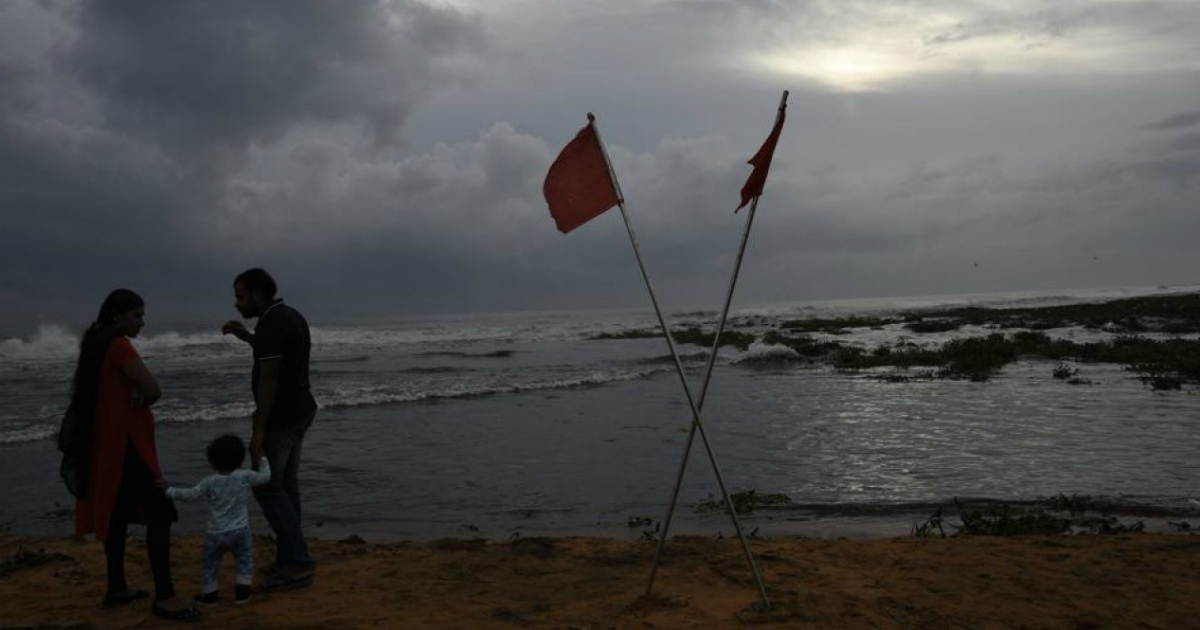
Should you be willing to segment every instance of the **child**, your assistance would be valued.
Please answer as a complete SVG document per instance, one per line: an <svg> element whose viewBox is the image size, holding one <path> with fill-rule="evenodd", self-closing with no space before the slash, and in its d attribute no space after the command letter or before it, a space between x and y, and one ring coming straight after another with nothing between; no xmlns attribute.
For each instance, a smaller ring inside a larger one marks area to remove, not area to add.
<svg viewBox="0 0 1200 630"><path fill-rule="evenodd" d="M208 461L218 473L205 478L192 488L167 488L166 493L170 498L188 500L204 497L208 502L210 514L204 549L204 591L194 597L196 602L212 606L219 602L218 575L224 550L229 549L237 561L237 580L234 603L239 606L250 599L253 570L252 544L246 505L250 487L266 484L272 478L267 459L261 458L258 471L240 469L246 454L246 447L238 436L226 434L217 438L207 448Z"/></svg>

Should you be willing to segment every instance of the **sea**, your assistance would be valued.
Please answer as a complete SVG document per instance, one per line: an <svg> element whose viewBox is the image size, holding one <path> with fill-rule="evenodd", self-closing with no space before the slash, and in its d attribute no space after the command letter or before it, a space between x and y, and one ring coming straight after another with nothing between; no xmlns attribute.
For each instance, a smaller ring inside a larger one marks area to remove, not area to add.
<svg viewBox="0 0 1200 630"><path fill-rule="evenodd" d="M954 501L1032 506L1052 497L1087 497L1124 522L1141 521L1149 531L1179 531L1189 519L1200 527L1200 511L1189 500L1200 495L1200 390L1155 391L1118 364L1079 364L1079 385L1051 377L1058 362L1026 356L986 382L935 379L888 383L870 372L846 373L801 360L788 348L755 343L744 351L725 346L718 354L702 413L708 450L698 436L683 466L692 417L680 376L663 337L595 340L595 336L659 326L650 304L638 310L402 316L344 325L312 321L312 384L321 409L305 440L301 476L305 529L310 536L337 539L353 535L380 541L590 535L642 540L660 534L681 468L683 481L670 533L721 537L736 534L728 513L708 508L722 497L715 470L720 470L728 492L786 496L786 502L761 506L740 519L747 535L870 538L905 536ZM74 504L57 475L56 431L67 401L81 331L45 324L30 335L0 338L0 533L70 535ZM146 328L133 342L165 391L154 410L160 459L168 484L187 486L210 474L204 447L219 434L249 435L251 409L249 346L215 330L164 325ZM1025 307L1104 301L1123 297L1200 291L1200 286L1101 289L776 303L735 307L730 317L737 330L760 333L790 319L885 315L956 306ZM926 335L892 325L816 336L868 348L900 341L936 345L953 338L993 332L979 326ZM710 349L684 343L678 347L691 393L698 397ZM716 309L667 313L672 326L716 327ZM203 505L181 504L177 533L202 533L206 519ZM1065 328L1045 333L1086 342L1113 336L1102 330ZM251 523L260 534L269 531L256 508Z"/></svg>

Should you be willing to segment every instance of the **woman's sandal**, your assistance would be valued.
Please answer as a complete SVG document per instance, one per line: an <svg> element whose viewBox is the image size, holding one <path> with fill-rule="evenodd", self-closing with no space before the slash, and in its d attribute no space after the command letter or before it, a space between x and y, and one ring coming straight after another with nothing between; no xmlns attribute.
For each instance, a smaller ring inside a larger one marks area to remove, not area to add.
<svg viewBox="0 0 1200 630"><path fill-rule="evenodd" d="M102 607L107 608L114 608L124 606L149 597L149 593L143 590L128 590L122 593L109 593L104 596L102 603Z"/></svg>
<svg viewBox="0 0 1200 630"><path fill-rule="evenodd" d="M151 610L154 615L164 619L176 621L189 622L197 621L202 618L204 613L193 606L189 606L175 610L170 610L160 607L157 603L153 605Z"/></svg>

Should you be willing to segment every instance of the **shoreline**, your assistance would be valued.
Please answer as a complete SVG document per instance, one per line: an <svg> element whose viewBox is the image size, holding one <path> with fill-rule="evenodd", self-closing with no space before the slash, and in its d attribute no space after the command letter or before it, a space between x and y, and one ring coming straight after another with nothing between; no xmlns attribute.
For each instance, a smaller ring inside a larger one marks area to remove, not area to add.
<svg viewBox="0 0 1200 630"><path fill-rule="evenodd" d="M752 624L768 628L1005 628L1197 627L1195 601L1200 601L1200 537L1188 535L1127 534L1114 536L960 537L947 539L817 540L793 537L751 541L753 552L773 605L764 612L737 540L690 536L674 537L666 547L652 598L643 598L655 545L594 537L529 537L503 543L449 538L426 543L367 543L357 539L312 541L312 552L320 563L316 584L301 591L259 595L246 606L234 607L224 591L222 605L206 609L202 626L240 628L399 627L422 628L720 628ZM105 583L102 545L75 538L0 535L0 601L5 602L0 627L81 628L172 628L180 625L152 617L146 604L106 611L99 606ZM201 537L183 535L172 540L172 562L178 593L189 597L199 583ZM132 588L147 588L150 582L143 547L130 544L126 565ZM260 563L271 556L271 541L261 535L255 539L255 557ZM233 569L226 561L221 584L229 592ZM22 547L29 566L13 566Z"/></svg>
<svg viewBox="0 0 1200 630"><path fill-rule="evenodd" d="M561 416L573 406L604 411L616 399L638 399L665 409L674 383L662 380L578 392L576 400L525 396L520 418L495 423L509 401L497 398L453 406L438 405L376 414L332 414L314 427L306 453L312 470L302 479L306 502L305 534L334 540L356 534L374 542L429 541L445 536L482 537L501 542L515 536L596 536L635 541L665 515L669 472L662 458L676 459L683 434L667 423L628 428L600 412L561 424ZM956 498L976 509L1004 506L1070 516L1069 510L1116 517L1125 525L1144 520L1148 532L1170 533L1170 521L1198 521L1200 513L1190 502L1191 486L1168 489L1156 482L1156 496L1094 476L1100 470L1089 460L1056 460L1054 471L1076 471L1077 486L1058 482L1023 486L1024 493L982 494L980 484L959 478L956 467L918 471L927 491L909 501L874 501L865 493L825 498L774 483L792 468L771 470L760 449L730 450L729 469L732 491L782 492L797 500L789 504L755 505L752 514L741 512L747 534L760 527L760 535L868 539L904 536L944 507L944 516L958 520L952 501ZM73 501L56 476L59 455L51 442L0 447L2 476L8 484L5 506L0 509L0 535L70 535ZM160 452L172 482L200 478L209 469L198 444L211 434L243 429L243 420L206 424L167 424L158 435ZM704 465L693 465L671 534L733 536L725 509L702 512L695 509L716 491ZM393 441L413 450L404 458L387 448L348 449L337 444L349 430L358 435L398 435ZM487 446L500 431L540 434L547 447L515 442L501 459ZM207 517L203 504L181 503L177 534L201 534ZM482 462L474 468L461 467L418 450L435 441L457 461ZM1104 465L1114 470L1140 470L1147 462L1131 455ZM978 469L1006 472L989 453L980 456ZM383 494L373 478L404 479ZM257 510L251 510L254 532L269 531ZM720 432L738 428L719 426L714 437L726 445L739 443ZM477 441L459 440L465 430L493 436ZM1188 461L1181 456L1159 464L1177 470ZM606 458L619 456L631 465L615 470ZM1186 431L1190 424L1174 423L1162 430ZM562 459L561 453L583 453L583 458ZM951 480L938 486L927 485L943 476ZM412 463L404 468L393 468L396 460ZM653 480L642 474L654 468Z"/></svg>

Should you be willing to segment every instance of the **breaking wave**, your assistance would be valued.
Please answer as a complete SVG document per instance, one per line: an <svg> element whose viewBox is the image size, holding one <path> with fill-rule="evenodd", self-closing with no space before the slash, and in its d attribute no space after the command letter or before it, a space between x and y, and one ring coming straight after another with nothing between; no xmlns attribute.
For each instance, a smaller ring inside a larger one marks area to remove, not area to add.
<svg viewBox="0 0 1200 630"><path fill-rule="evenodd" d="M465 384L427 390L400 391L377 388L364 388L322 393L319 397L324 408L358 407L448 399L463 399L541 391L569 389L633 381L672 370L669 366L636 371L616 373L592 373L581 376L531 380L523 382L495 384Z"/></svg>
<svg viewBox="0 0 1200 630"><path fill-rule="evenodd" d="M410 390L379 386L339 387L335 390L317 390L316 395L323 409L353 408L427 401L479 398L490 396L602 386L614 383L634 381L673 370L672 366L662 365L633 370L604 372L598 371L576 375L552 377L515 382L455 383ZM164 402L155 408L155 422L167 424L215 421L249 417L255 407L249 402L192 405L178 402ZM0 430L0 445L43 440L54 436L57 431L58 417L62 409L43 409L31 424ZM455 368L415 368L400 373L421 373L468 372L472 371Z"/></svg>
<svg viewBox="0 0 1200 630"><path fill-rule="evenodd" d="M0 359L11 360L47 360L70 359L75 358L78 353L79 337L68 332L58 325L43 325L38 328L37 332L27 339L17 337L0 340Z"/></svg>
<svg viewBox="0 0 1200 630"><path fill-rule="evenodd" d="M757 341L750 345L749 349L734 360L734 364L753 364L787 362L801 359L800 355L794 350L786 346L774 344L768 344Z"/></svg>
<svg viewBox="0 0 1200 630"><path fill-rule="evenodd" d="M468 352L446 351L434 351L418 353L416 356L421 357L441 357L464 358L509 358L517 354L516 350L505 349L490 352L472 353Z"/></svg>

